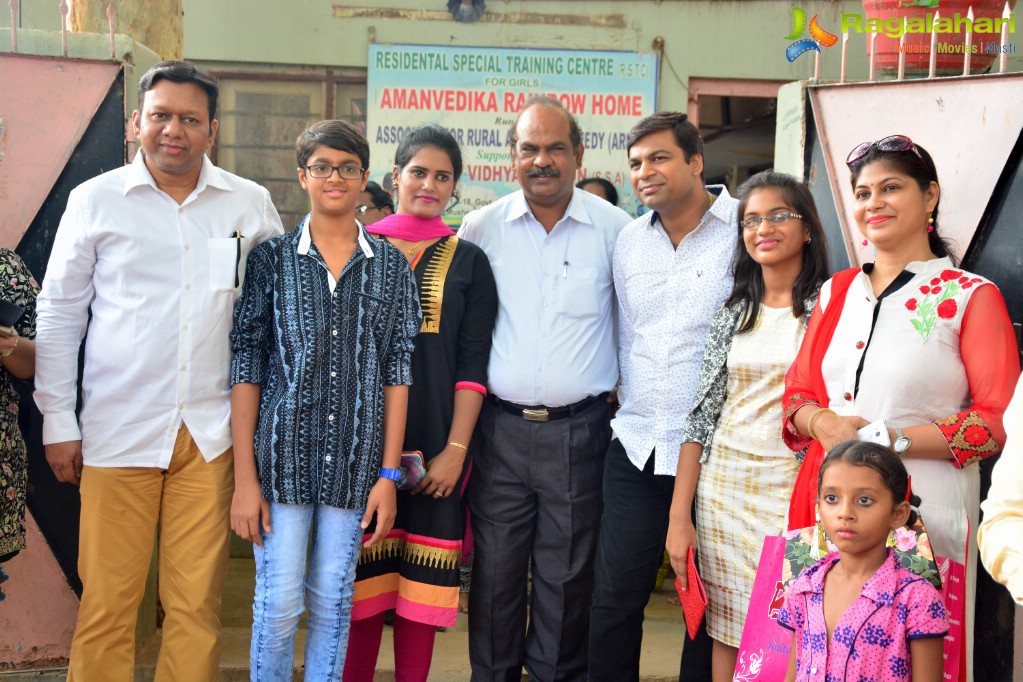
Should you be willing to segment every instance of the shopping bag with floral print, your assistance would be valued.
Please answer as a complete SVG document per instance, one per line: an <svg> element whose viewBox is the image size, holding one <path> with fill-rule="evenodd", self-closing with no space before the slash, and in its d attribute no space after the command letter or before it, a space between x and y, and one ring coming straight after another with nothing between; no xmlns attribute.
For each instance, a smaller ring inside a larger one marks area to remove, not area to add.
<svg viewBox="0 0 1023 682"><path fill-rule="evenodd" d="M895 554L904 568L928 580L940 591L942 590L942 578L932 550L926 528L919 513L913 525L901 527L893 531L888 540L888 546L893 548ZM782 578L785 588L804 570L813 565L820 559L836 549L819 523L817 526L785 532L785 560L782 566Z"/></svg>
<svg viewBox="0 0 1023 682"><path fill-rule="evenodd" d="M735 669L733 675L733 682L771 681L784 679L789 663L792 632L777 623L777 618L784 600L784 588L781 581L782 567L786 562L785 555L786 541L784 536L767 536L764 541L743 628Z"/></svg>

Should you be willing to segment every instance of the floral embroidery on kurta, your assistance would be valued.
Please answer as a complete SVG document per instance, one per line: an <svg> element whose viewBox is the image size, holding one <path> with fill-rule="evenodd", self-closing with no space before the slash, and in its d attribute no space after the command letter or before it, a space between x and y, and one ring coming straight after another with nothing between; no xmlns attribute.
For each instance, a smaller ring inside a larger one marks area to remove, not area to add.
<svg viewBox="0 0 1023 682"><path fill-rule="evenodd" d="M933 421L945 437L954 456L953 463L957 464L959 468L963 467L999 452L999 447L987 425L975 410L968 410L956 415Z"/></svg>
<svg viewBox="0 0 1023 682"><path fill-rule="evenodd" d="M921 296L908 299L905 303L906 309L916 314L909 320L924 341L928 339L938 319L949 320L954 319L960 308L956 298L960 293L983 281L979 276L971 278L959 270L944 270L938 275L925 284L918 286Z"/></svg>

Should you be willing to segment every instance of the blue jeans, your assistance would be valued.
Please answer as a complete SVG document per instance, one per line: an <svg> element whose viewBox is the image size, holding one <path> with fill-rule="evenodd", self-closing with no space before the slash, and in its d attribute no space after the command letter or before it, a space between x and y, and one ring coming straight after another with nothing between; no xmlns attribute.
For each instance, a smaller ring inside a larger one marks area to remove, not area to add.
<svg viewBox="0 0 1023 682"><path fill-rule="evenodd" d="M256 578L250 658L251 680L255 682L291 682L294 664L294 638L305 600L309 612L304 664L306 680L320 682L340 680L347 648L356 566L363 532L360 525L364 510L346 510L324 505L294 505L271 503L271 533L262 532L263 547L255 546ZM307 571L306 560L310 529L313 537Z"/></svg>

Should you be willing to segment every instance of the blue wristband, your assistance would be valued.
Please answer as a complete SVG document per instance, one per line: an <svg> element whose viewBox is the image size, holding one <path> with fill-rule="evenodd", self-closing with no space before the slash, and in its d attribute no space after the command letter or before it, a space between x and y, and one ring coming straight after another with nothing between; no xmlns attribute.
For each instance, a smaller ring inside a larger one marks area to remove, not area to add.
<svg viewBox="0 0 1023 682"><path fill-rule="evenodd" d="M404 472L401 469L395 468L380 467L379 472L379 477L394 481L397 485L404 476Z"/></svg>

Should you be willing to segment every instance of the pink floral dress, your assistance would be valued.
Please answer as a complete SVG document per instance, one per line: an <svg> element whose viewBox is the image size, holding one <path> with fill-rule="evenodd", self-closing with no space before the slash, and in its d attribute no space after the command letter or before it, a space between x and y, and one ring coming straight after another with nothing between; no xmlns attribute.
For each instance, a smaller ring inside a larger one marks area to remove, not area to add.
<svg viewBox="0 0 1023 682"><path fill-rule="evenodd" d="M839 560L838 552L830 553L800 575L789 588L777 622L796 633L797 661L797 682L875 682L910 681L912 666L909 643L913 639L943 637L948 631L947 615L941 595L927 580L905 569L889 548L889 557L862 589L859 595L841 617L829 642L827 638L823 604L824 577Z"/></svg>

